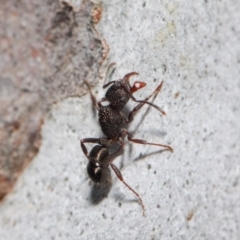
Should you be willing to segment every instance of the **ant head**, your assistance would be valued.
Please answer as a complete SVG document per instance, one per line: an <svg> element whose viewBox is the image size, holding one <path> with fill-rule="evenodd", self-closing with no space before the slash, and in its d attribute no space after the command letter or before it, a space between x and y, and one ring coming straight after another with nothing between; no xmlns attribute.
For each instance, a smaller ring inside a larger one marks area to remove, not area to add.
<svg viewBox="0 0 240 240"><path fill-rule="evenodd" d="M110 102L110 106L114 109L119 111L122 110L125 105L126 105L130 98L132 93L140 89L145 86L146 86L146 83L137 81L131 86L129 82L129 78L132 76L137 75L139 74L135 72L128 73L130 74L125 75L123 79L119 81L115 81L113 85L109 88L105 95L106 99Z"/></svg>

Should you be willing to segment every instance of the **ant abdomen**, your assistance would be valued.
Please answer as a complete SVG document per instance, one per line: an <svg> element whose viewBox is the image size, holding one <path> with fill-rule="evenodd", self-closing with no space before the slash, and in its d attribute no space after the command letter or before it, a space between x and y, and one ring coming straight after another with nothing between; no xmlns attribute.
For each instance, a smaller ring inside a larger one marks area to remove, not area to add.
<svg viewBox="0 0 240 240"><path fill-rule="evenodd" d="M105 184L111 181L111 176L110 169L108 167L104 167L104 168L96 166L96 164L92 163L89 162L87 168L87 172L89 177L94 183L101 184Z"/></svg>
<svg viewBox="0 0 240 240"><path fill-rule="evenodd" d="M99 145L95 145L89 154L89 162L87 166L87 172L91 180L96 183L103 184L107 183L107 182L111 181L111 175L109 167L109 152L107 148Z"/></svg>

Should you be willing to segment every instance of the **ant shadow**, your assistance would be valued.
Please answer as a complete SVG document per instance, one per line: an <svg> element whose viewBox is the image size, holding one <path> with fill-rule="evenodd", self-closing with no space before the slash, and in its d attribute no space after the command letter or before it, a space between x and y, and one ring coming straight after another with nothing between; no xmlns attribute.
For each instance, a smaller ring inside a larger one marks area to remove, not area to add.
<svg viewBox="0 0 240 240"><path fill-rule="evenodd" d="M91 189L90 196L90 203L94 205L96 205L100 203L103 199L107 198L112 186L112 182L109 182L105 184L99 184L93 183L93 185Z"/></svg>
<svg viewBox="0 0 240 240"><path fill-rule="evenodd" d="M162 149L164 150L160 150L145 154L142 154L138 157L132 160L134 161L132 162L144 160L149 157L157 154L161 154L166 151L169 151L166 149Z"/></svg>
<svg viewBox="0 0 240 240"><path fill-rule="evenodd" d="M151 153L144 154L140 154L140 156L134 159L133 158L133 162L135 161L144 160L151 156L158 154L160 154L166 151L169 151L166 149L160 149L162 150L158 150ZM140 121L139 122L136 126L134 130L132 131L132 135L134 136L136 132L137 132L141 125L144 121L149 113L151 109L151 105L150 107L149 105L143 114ZM128 153L128 157L130 157L131 156L133 152L133 148L135 144L129 144ZM164 136L167 134L164 132L159 131L159 135ZM152 100L153 103L157 96L157 95L155 95ZM123 166L123 157L121 163L121 169ZM153 133L156 134L156 133L155 129ZM126 111L129 111L129 109L126 109Z"/></svg>

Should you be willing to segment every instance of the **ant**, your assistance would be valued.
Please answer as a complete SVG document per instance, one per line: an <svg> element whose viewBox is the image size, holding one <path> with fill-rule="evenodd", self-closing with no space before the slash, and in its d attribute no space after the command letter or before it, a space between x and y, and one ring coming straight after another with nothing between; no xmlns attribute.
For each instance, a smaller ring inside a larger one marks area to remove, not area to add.
<svg viewBox="0 0 240 240"><path fill-rule="evenodd" d="M125 75L123 79L112 81L104 85L103 88L105 88L112 85L107 91L104 98L97 102L96 97L91 93L91 88L88 82L84 81L89 90L93 104L98 111L99 121L102 130L106 137L96 138L86 138L81 140L81 147L83 152L89 161L87 168L88 174L92 181L98 184L103 184L109 182L111 179L109 164L117 176L138 198L144 214L145 210L142 200L138 193L135 191L125 182L119 169L112 163L115 158L123 152L124 144L122 140L126 134L129 141L140 144L149 145L153 145L163 147L172 152L174 150L169 146L155 143L151 143L141 139L134 139L132 136L123 126L133 121L135 115L144 104L147 104L155 108L164 115L167 115L163 110L154 104L148 101L152 96L157 94L162 89L163 82L157 87L153 93L143 100L138 100L131 94L146 86L146 83L137 81L131 86L129 82L130 77L139 74L135 72L132 72ZM130 110L127 119L121 111L128 102L130 98L139 104L131 111ZM89 155L85 143L97 143L90 152ZM107 100L110 104L104 107L101 103ZM111 150L115 144L119 144L117 150Z"/></svg>
<svg viewBox="0 0 240 240"><path fill-rule="evenodd" d="M138 139L133 139L130 133L126 129L122 128L122 125L127 124L133 121L134 116L139 109L145 104L147 104L155 108L160 111L163 115L167 115L164 111L154 104L148 101L148 99L159 92L162 88L163 82L161 83L151 95L144 100L138 100L131 94L134 92L147 85L143 82L135 82L131 87L129 83L129 78L134 75L139 75L135 72L132 72L128 74L122 79L116 81L112 81L104 85L103 88L107 87L111 84L113 84L108 90L103 98L98 102L93 94L92 94L90 85L86 80L85 83L88 86L93 104L98 111L99 122L102 130L105 135L110 139L114 139L118 141L124 135L128 135L128 140L136 143L143 144L155 145L164 147L171 151L173 149L169 146L158 144L147 143L146 141ZM126 118L121 111L125 105L126 105L130 98L134 101L139 103L129 114L127 118ZM101 103L105 101L109 102L109 106L103 106ZM88 142L87 140L83 142Z"/></svg>

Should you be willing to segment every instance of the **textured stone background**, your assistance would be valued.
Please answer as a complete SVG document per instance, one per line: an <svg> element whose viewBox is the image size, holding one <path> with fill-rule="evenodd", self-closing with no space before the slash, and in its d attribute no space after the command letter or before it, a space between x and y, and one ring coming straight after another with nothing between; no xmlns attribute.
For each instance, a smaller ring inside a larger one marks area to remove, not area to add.
<svg viewBox="0 0 240 240"><path fill-rule="evenodd" d="M107 198L93 205L92 186L89 181L86 172L87 159L83 155L79 146L79 139L87 137L96 137L101 135L88 95L78 99L68 99L55 105L49 113L42 128L42 143L39 153L19 178L13 192L9 194L0 207L0 239L238 239L240 235L240 158L240 121L240 30L239 21L240 3L236 1L137 1L103 1L103 17L98 28L110 47L110 61L117 62L117 68L113 77L117 79L131 71L138 71L141 76L134 78L146 81L148 85L135 95L139 98L145 97L164 79L164 87L154 102L167 112L167 116L163 117L152 108L144 118L147 107L139 113L130 128L133 132L140 123L134 136L154 142L170 144L174 149L174 153L162 152L156 147L142 146L126 144L125 154L114 161L118 166L123 164L122 173L128 184L138 191L144 201L147 217L142 217L141 209L133 194L113 175L113 183ZM94 90L98 99L103 96L101 80Z"/></svg>
<svg viewBox="0 0 240 240"><path fill-rule="evenodd" d="M85 92L82 79L86 77L91 83L98 82L99 69L106 55L102 41L92 22L97 20L93 13L93 9L101 9L88 1L83 2L81 11L76 12L64 3L60 5L58 1L46 1L41 4L27 0L22 1L1 1L0 6L0 52L1 56L0 69L0 100L1 104L0 113L0 201L11 190L19 175L22 171L38 152L41 145L41 127L46 115L52 104L71 96L81 96Z"/></svg>

